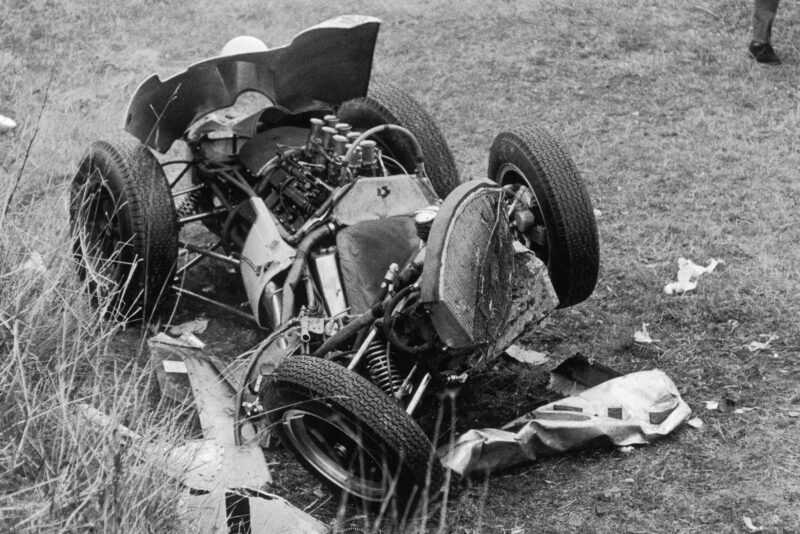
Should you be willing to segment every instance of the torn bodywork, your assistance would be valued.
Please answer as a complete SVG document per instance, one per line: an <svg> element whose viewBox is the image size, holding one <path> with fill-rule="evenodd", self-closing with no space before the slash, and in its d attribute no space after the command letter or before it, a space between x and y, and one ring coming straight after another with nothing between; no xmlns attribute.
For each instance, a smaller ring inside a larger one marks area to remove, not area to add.
<svg viewBox="0 0 800 534"><path fill-rule="evenodd" d="M268 97L275 106L290 113L338 105L347 100L367 95L372 59L380 21L367 16L341 16L308 29L297 35L289 45L267 51L216 57L192 65L186 71L163 80L154 75L142 82L132 97L125 115L125 129L146 145L163 153L198 119L213 111L233 105L239 95L247 91L256 91Z"/></svg>

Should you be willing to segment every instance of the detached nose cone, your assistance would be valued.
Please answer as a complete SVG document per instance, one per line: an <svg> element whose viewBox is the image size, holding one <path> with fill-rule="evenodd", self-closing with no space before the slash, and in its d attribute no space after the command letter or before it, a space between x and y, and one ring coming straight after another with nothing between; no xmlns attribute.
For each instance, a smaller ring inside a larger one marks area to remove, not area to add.
<svg viewBox="0 0 800 534"><path fill-rule="evenodd" d="M244 35L233 38L226 43L220 52L220 56L236 55L237 54L259 52L267 51L269 48L263 41L256 37Z"/></svg>

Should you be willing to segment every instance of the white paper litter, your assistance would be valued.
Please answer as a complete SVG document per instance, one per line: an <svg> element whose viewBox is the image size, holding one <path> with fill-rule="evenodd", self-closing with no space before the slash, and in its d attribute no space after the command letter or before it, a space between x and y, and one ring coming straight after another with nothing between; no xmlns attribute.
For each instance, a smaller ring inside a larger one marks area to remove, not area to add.
<svg viewBox="0 0 800 534"><path fill-rule="evenodd" d="M678 259L679 269L677 275L677 282L671 282L665 285L664 292L668 295L679 294L694 290L697 286L697 281L701 275L713 272L720 261L716 259L711 259L708 265L704 267L696 264L692 261L682 257Z"/></svg>
<svg viewBox="0 0 800 534"><path fill-rule="evenodd" d="M548 361L546 352L539 352L527 349L515 344L505 349L505 353L512 358L520 362L532 365L540 365L545 363Z"/></svg>
<svg viewBox="0 0 800 534"><path fill-rule="evenodd" d="M758 527L754 525L751 518L747 517L748 516L743 516L743 522L750 532L761 532L765 529L762 527Z"/></svg>
<svg viewBox="0 0 800 534"><path fill-rule="evenodd" d="M16 128L18 124L14 120L9 117L0 114L0 133L8 132Z"/></svg>
<svg viewBox="0 0 800 534"><path fill-rule="evenodd" d="M188 372L185 362L181 361L171 360L163 360L162 364L165 372L168 373L187 374Z"/></svg>
<svg viewBox="0 0 800 534"><path fill-rule="evenodd" d="M703 427L704 423L701 419L697 417L694 417L689 419L686 423L688 425L692 427L692 428L699 429Z"/></svg>
<svg viewBox="0 0 800 534"><path fill-rule="evenodd" d="M772 335L767 336L763 335L759 337L767 337L767 341L763 342L756 341L752 341L747 347L750 352L757 352L762 350L766 350L769 346L771 342L778 338L778 336Z"/></svg>
<svg viewBox="0 0 800 534"><path fill-rule="evenodd" d="M653 340L650 335L647 329L648 323L643 322L641 330L635 332L633 337L635 342L645 344L651 344L656 342L660 340Z"/></svg>

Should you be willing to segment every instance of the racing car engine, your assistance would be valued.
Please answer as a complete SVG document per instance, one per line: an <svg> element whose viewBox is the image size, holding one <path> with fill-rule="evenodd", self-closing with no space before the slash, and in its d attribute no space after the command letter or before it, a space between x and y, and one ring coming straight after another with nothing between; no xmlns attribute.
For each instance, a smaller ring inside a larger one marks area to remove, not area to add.
<svg viewBox="0 0 800 534"><path fill-rule="evenodd" d="M324 207L334 189L341 184L343 175L342 170L346 153L362 132L353 132L350 124L340 122L336 115L328 115L323 118L311 118L308 139L304 146L286 149L278 157L276 163L265 172L265 186L262 195L267 206L287 231L295 233L311 218ZM356 176L375 176L380 170L380 151L373 140L362 140L355 152L355 163L350 166L351 179Z"/></svg>

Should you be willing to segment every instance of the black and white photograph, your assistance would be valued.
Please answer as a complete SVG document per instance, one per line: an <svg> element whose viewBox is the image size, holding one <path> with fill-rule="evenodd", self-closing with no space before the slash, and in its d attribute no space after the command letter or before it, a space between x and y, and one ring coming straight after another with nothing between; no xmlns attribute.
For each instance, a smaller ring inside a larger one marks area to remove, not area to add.
<svg viewBox="0 0 800 534"><path fill-rule="evenodd" d="M800 533L800 4L775 0L644 0L352 1L0 0L0 533L395 534Z"/></svg>

